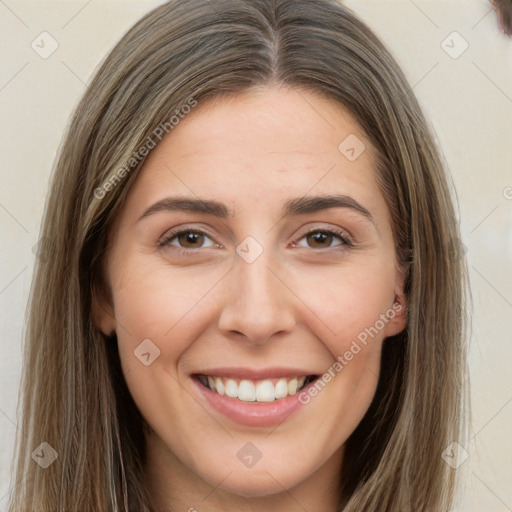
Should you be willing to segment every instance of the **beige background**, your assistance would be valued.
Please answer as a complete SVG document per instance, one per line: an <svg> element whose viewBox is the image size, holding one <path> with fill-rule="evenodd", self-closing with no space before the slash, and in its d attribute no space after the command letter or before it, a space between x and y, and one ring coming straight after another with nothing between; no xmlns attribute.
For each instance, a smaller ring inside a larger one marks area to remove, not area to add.
<svg viewBox="0 0 512 512"><path fill-rule="evenodd" d="M459 468L465 475L466 486L458 512L512 512L512 370L512 145L512 41L498 31L495 14L485 0L394 0L347 0L348 4L381 36L404 69L437 134L439 143L451 170L458 194L463 241L467 249L474 304L470 361L473 396L473 426L468 458ZM0 231L3 243L0 258L0 511L6 510L6 494L14 483L10 483L10 462L15 443L17 391L21 369L21 345L25 309L35 256L34 252L52 165L67 119L93 73L110 48L139 17L162 2L153 0L118 0L44 1L0 0L0 29L2 64L0 71L0 105L2 114L0 212ZM53 54L44 59L31 47L32 41L40 53L59 45Z"/></svg>

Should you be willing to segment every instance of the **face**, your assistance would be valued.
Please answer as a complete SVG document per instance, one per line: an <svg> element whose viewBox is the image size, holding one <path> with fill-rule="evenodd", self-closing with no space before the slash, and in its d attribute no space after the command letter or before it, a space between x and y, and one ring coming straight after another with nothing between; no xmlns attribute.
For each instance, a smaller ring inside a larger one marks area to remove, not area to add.
<svg viewBox="0 0 512 512"><path fill-rule="evenodd" d="M113 303L96 305L94 315L104 333L116 332L123 372L133 399L152 431L148 434L148 464L163 473L184 475L187 480L213 485L217 493L244 496L269 496L295 486L306 494L316 479L335 482L342 463L344 443L364 416L375 393L378 378L382 341L406 327L402 283L397 267L389 213L375 178L375 155L367 137L348 112L335 103L304 91L271 88L196 107L149 155L115 223L105 267Z"/></svg>

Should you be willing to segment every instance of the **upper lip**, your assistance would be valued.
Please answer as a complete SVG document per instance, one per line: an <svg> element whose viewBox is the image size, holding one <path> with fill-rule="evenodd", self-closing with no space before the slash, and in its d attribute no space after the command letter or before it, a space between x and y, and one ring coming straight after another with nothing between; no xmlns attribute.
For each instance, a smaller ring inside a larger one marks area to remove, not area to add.
<svg viewBox="0 0 512 512"><path fill-rule="evenodd" d="M202 375L214 377L218 377L253 380L261 380L275 378L289 378L314 375L318 375L318 373L302 368L268 367L259 369L244 367L220 367L202 370L194 373L196 375Z"/></svg>

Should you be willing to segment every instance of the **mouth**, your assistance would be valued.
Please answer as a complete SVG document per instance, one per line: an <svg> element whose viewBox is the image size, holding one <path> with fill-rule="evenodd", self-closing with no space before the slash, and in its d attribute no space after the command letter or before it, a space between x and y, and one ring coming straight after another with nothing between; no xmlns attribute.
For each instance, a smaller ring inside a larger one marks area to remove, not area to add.
<svg viewBox="0 0 512 512"><path fill-rule="evenodd" d="M259 380L230 378L212 375L197 374L193 376L201 385L214 393L244 402L263 402L265 403L279 401L296 394L318 378L318 375L306 375L290 377L272 378Z"/></svg>

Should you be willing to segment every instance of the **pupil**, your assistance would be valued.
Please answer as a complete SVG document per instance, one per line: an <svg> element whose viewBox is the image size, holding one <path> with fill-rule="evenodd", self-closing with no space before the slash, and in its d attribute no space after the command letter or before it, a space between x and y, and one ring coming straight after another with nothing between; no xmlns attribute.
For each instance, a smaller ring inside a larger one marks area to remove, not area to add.
<svg viewBox="0 0 512 512"><path fill-rule="evenodd" d="M184 240L185 244L190 243L193 245L201 235L197 233L187 233L183 235L181 235L181 239L180 242Z"/></svg>
<svg viewBox="0 0 512 512"><path fill-rule="evenodd" d="M319 243L320 245L332 236L325 233L318 232L310 237L314 240L314 245Z"/></svg>

